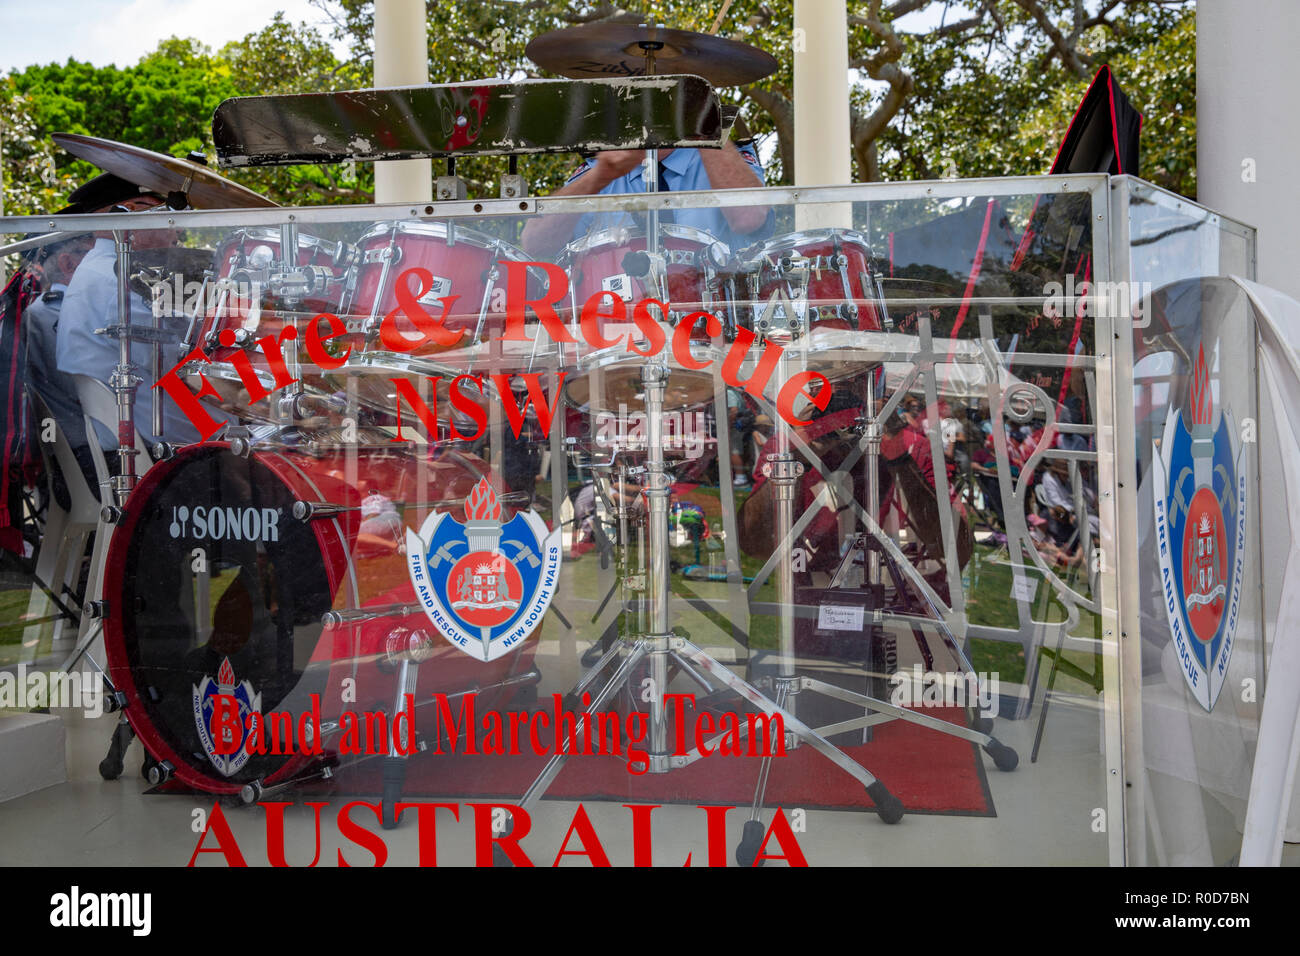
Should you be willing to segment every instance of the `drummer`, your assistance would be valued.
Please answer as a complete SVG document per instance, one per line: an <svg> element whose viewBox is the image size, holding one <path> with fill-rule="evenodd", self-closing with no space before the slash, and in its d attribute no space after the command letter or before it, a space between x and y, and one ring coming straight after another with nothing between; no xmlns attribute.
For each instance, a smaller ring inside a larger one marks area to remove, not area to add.
<svg viewBox="0 0 1300 956"><path fill-rule="evenodd" d="M29 379L64 434L93 493L98 487L84 423L84 417L74 382L58 365L56 357L57 337L64 295L72 276L95 241L93 235L83 234L41 248L35 267L41 272L43 295L27 307L25 323L29 340ZM139 199L141 195L139 187L110 173L104 173L89 180L72 192L65 208L58 210L58 215L104 212L120 202Z"/></svg>
<svg viewBox="0 0 1300 956"><path fill-rule="evenodd" d="M752 142L737 144L729 141L720 149L675 148L659 150L659 190L668 192L762 187L765 183L762 167ZM564 196L635 194L645 192L644 169L647 151L641 150L602 151L585 161L553 195ZM775 213L769 206L732 206L672 210L659 218L699 229L737 250L771 234ZM595 213L535 217L526 224L520 241L531 255L553 256L569 242L593 231L635 223L630 213Z"/></svg>
<svg viewBox="0 0 1300 956"><path fill-rule="evenodd" d="M67 375L85 374L108 385L120 359L118 339L95 331L118 325L116 247L110 233L96 233L94 242L73 275L64 294L56 341L56 357L59 370ZM164 404L164 435L152 434L153 381L144 381L136 391L135 428L149 441L165 440L180 443L198 442L200 435L179 409L170 400ZM163 204L164 197L122 180L126 191L107 211L123 212L147 211ZM177 234L171 229L132 231L132 249L157 248L175 244ZM153 327L152 310L139 295L131 293L131 325ZM153 345L139 340L133 342L132 360L139 371L150 369ZM175 365L179 358L175 344L164 346L163 371ZM117 441L97 426L100 442L107 448L116 448Z"/></svg>

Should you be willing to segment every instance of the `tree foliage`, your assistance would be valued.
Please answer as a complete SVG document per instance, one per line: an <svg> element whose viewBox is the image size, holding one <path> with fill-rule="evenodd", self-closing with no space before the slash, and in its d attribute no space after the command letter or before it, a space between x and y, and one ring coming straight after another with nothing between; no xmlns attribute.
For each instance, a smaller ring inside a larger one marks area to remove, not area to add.
<svg viewBox="0 0 1300 956"><path fill-rule="evenodd" d="M279 14L267 27L215 52L197 40L171 37L130 67L98 67L71 58L63 64L34 65L11 73L0 87L5 178L5 209L10 214L45 211L62 205L69 191L98 172L94 167L62 153L48 138L55 132L81 133L110 139L181 157L196 149L212 157L212 115L221 100L234 96L347 88L365 85L365 78L335 58L327 40L311 27L291 25ZM366 168L303 166L232 171L230 177L283 203L300 204L367 201L373 196L373 172Z"/></svg>
<svg viewBox="0 0 1300 956"><path fill-rule="evenodd" d="M1136 107L1144 113L1142 175L1187 196L1195 195L1195 21L1193 0L848 0L854 177L860 181L1045 173L1076 106L1097 68L1108 62ZM368 0L314 0L331 18L352 55L341 62L319 31L276 17L269 26L215 52L193 39L170 38L132 67L97 67L74 60L13 71L0 85L7 212L45 211L94 170L53 150L47 138L54 131L83 132L182 156L192 148L212 153L210 117L225 97L365 87L373 74L373 3ZM628 0L627 10L608 0L489 0L427 3L432 83L487 77L522 78L546 75L524 55L528 40L553 29L608 19L647 20L682 29L710 31L723 4L668 0ZM768 182L793 183L793 54L800 41L793 30L793 0L733 0L719 24L719 34L759 46L778 57L778 72L748 87L719 91L724 100L741 105L749 126L769 152ZM231 177L286 204L371 201L374 171L369 164L239 169ZM575 163L571 157L532 157L523 164L537 194L558 187ZM474 195L491 195L505 160L485 158L458 163Z"/></svg>

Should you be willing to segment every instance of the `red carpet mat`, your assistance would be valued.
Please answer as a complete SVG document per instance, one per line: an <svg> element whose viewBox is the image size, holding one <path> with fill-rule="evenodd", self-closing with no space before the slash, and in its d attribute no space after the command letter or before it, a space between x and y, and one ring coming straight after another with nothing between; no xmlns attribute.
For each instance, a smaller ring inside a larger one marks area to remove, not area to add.
<svg viewBox="0 0 1300 956"><path fill-rule="evenodd" d="M902 802L907 812L996 817L983 765L984 755L973 743L900 721L875 726L871 743L843 744L861 738L860 732L840 736L841 749L880 779ZM748 805L752 799L760 758L713 755L666 774L629 774L626 751L623 756L572 756L547 792L548 798L704 805ZM521 756L475 755L425 752L409 759L404 795L410 798L489 798L510 801L522 797L547 760L531 752ZM766 804L813 809L864 809L873 805L858 782L806 745L774 759ZM303 792L378 795L381 790L380 760L371 759L340 768L332 780L305 784ZM965 716L961 708L931 708L926 713L964 726Z"/></svg>

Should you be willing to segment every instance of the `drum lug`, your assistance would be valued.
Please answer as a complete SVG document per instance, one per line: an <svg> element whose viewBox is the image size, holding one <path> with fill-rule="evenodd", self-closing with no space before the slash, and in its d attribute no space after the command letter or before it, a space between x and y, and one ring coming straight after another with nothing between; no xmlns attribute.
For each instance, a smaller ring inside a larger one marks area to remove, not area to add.
<svg viewBox="0 0 1300 956"><path fill-rule="evenodd" d="M125 709L127 705L127 698L125 692L114 690L105 694L104 701L104 708L106 713L115 713Z"/></svg>
<svg viewBox="0 0 1300 956"><path fill-rule="evenodd" d="M157 786L168 782L171 778L175 767L169 761L162 761L151 766L148 772L148 780L152 785Z"/></svg>
<svg viewBox="0 0 1300 956"><path fill-rule="evenodd" d="M250 805L259 801L263 794L264 788L260 780L256 780L244 785L239 792L239 797L242 803L246 805Z"/></svg>
<svg viewBox="0 0 1300 956"><path fill-rule="evenodd" d="M303 500L296 500L292 507L292 514L295 519L304 522L324 518L330 518L342 513L355 511L355 507L325 502L315 502Z"/></svg>
<svg viewBox="0 0 1300 956"><path fill-rule="evenodd" d="M154 460L159 462L169 460L175 455L176 447L173 443L162 441L154 444L151 450Z"/></svg>
<svg viewBox="0 0 1300 956"><path fill-rule="evenodd" d="M225 437L229 444L230 451L235 457L247 459L251 455L252 449L251 434L245 426L239 425L232 425L226 428Z"/></svg>
<svg viewBox="0 0 1300 956"><path fill-rule="evenodd" d="M404 660L419 663L427 660L433 655L435 648L433 640L424 629L411 630L400 625L390 630L385 641L386 662L394 666Z"/></svg>
<svg viewBox="0 0 1300 956"><path fill-rule="evenodd" d="M100 511L100 520L109 525L116 525L121 521L123 514L122 509L115 505L104 505Z"/></svg>
<svg viewBox="0 0 1300 956"><path fill-rule="evenodd" d="M205 352L210 354L219 348L227 348L248 349L254 346L254 336L250 330L243 328L233 330L222 330L231 332L233 338L229 346L220 341L220 332L209 333L206 337Z"/></svg>
<svg viewBox="0 0 1300 956"><path fill-rule="evenodd" d="M105 600L88 601L84 606L84 616L90 620L101 620L107 617L109 611L108 602Z"/></svg>
<svg viewBox="0 0 1300 956"><path fill-rule="evenodd" d="M404 617L422 614L424 609L421 604L391 604L389 605L373 605L359 609L326 611L322 616L322 626L328 631L345 625L391 617Z"/></svg>
<svg viewBox="0 0 1300 956"><path fill-rule="evenodd" d="M344 241L337 244L332 257L332 263L337 268L341 268L350 267L356 263L358 254L358 249L354 244Z"/></svg>

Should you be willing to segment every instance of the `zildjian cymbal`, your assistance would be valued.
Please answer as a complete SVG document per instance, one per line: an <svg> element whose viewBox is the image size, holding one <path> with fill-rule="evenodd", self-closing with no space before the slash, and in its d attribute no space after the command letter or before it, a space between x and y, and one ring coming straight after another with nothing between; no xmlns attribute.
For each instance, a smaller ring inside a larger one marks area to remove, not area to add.
<svg viewBox="0 0 1300 956"><path fill-rule="evenodd" d="M707 34L627 22L600 22L553 31L534 38L526 47L526 55L544 69L568 78L605 78L654 74L693 74L703 77L716 87L741 85L754 82L774 72L779 64L770 54L748 44Z"/></svg>
<svg viewBox="0 0 1300 956"><path fill-rule="evenodd" d="M191 208L201 209L251 208L272 207L279 205L264 196L237 184L197 163L119 142L80 134L56 133L51 136L55 143L73 155L137 185L171 198L171 194L182 194Z"/></svg>

